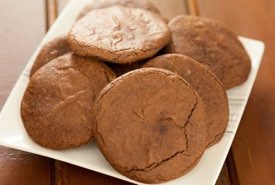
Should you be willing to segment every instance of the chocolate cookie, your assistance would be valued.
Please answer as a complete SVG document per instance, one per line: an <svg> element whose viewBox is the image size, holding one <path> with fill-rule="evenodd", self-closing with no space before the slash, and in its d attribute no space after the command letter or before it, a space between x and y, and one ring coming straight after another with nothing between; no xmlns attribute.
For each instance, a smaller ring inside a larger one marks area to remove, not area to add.
<svg viewBox="0 0 275 185"><path fill-rule="evenodd" d="M104 9L99 9L92 11L74 24L68 35L68 41L72 51L81 56L94 56L113 63L132 63L152 56L158 52L163 47L170 42L171 38L169 29L163 19L156 14L143 9L129 8L119 6L116 6Z"/></svg>
<svg viewBox="0 0 275 185"><path fill-rule="evenodd" d="M35 60L31 70L30 75L31 76L40 68L44 65L51 61L51 60L56 58L66 53L70 52L70 50L67 41L67 37L65 36L61 36L59 37L58 37L45 44L40 51Z"/></svg>
<svg viewBox="0 0 275 185"><path fill-rule="evenodd" d="M204 104L199 96L189 84L182 78L178 75L167 70L152 68L146 68L129 72L113 81L104 88L100 94L95 104L95 109L96 117L94 129L94 137L100 149L106 158L116 170L128 177L141 182L150 183L158 183L176 178L184 174L188 171L198 162L206 147L207 127L207 123Z"/></svg>
<svg viewBox="0 0 275 185"><path fill-rule="evenodd" d="M99 1L93 1L84 8L80 13L77 19L79 19L86 15L86 14L92 10L106 8L117 5L132 8L138 8L145 9L152 12L159 13L159 11L150 1L146 0L101 0Z"/></svg>
<svg viewBox="0 0 275 185"><path fill-rule="evenodd" d="M64 149L78 146L89 142L93 138L92 129L92 123L94 118L91 114L95 99L104 86L111 81L115 77L111 70L104 64L96 60L83 58L71 54L67 54L53 60L41 68L31 77L30 82L25 92L21 105L21 116L26 130L31 138L37 143L45 147L53 149Z"/></svg>
<svg viewBox="0 0 275 185"><path fill-rule="evenodd" d="M251 69L251 65L249 57L244 48L234 33L220 23L210 19L192 16L179 16L172 19L168 25L172 34L172 40L167 49L167 53L180 53L191 57L199 62L209 66L210 70L221 80L226 89L228 89L238 85L246 81Z"/></svg>
<svg viewBox="0 0 275 185"><path fill-rule="evenodd" d="M150 67L166 69L176 73L184 78L198 93L206 106L206 111L208 119L208 147L216 143L221 139L226 128L228 123L229 113L228 101L227 96L222 84L218 78L205 66L197 62L191 58L180 54L167 54L154 58L146 63L143 67Z"/></svg>

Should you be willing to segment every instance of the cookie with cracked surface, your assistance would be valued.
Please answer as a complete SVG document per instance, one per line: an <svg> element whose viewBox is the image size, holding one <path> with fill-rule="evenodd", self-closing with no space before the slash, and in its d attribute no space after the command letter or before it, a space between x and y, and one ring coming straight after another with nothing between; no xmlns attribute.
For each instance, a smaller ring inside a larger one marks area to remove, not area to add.
<svg viewBox="0 0 275 185"><path fill-rule="evenodd" d="M102 0L98 1L93 1L84 7L84 8L80 13L77 19L79 19L86 15L86 14L92 10L106 8L117 5L132 8L139 8L148 10L156 13L160 13L159 11L150 1L146 0Z"/></svg>
<svg viewBox="0 0 275 185"><path fill-rule="evenodd" d="M122 6L116 6L104 9L99 9L92 11L73 25L68 35L68 41L72 51L81 56L92 56L101 58L102 60L114 63L133 63L152 56L158 52L162 48L170 42L171 38L170 32L164 20L158 15L143 9L120 7Z"/></svg>
<svg viewBox="0 0 275 185"><path fill-rule="evenodd" d="M31 78L28 86L24 94L21 104L21 116L26 130L31 138L37 143L45 147L59 150L79 146L87 143L92 140L93 136L92 131L92 122L94 118L91 114L95 99L104 86L110 82L115 77L112 71L104 64L96 60L83 58L71 54L67 54L53 60L38 70Z"/></svg>
<svg viewBox="0 0 275 185"><path fill-rule="evenodd" d="M208 119L208 147L220 141L224 133L227 126L229 117L229 113L228 100L227 95L221 82L207 67L201 64L189 57L179 54L167 54L154 58L143 65L143 67L160 68L168 70L174 72L179 75L183 77L197 92L200 96L206 106L206 111Z"/></svg>
<svg viewBox="0 0 275 185"><path fill-rule="evenodd" d="M206 147L207 127L207 121L204 104L199 96L189 84L180 76L167 70L152 68L143 68L127 73L116 79L107 85L101 92L96 101L95 106L96 120L95 118L94 133L95 141L106 158L115 169L129 178L142 182L149 183L158 183L170 180L179 177L186 173L198 162Z"/></svg>
<svg viewBox="0 0 275 185"><path fill-rule="evenodd" d="M228 89L243 83L248 77L251 67L251 63L248 55L241 43L233 32L220 23L216 21L206 18L191 16L177 16L170 21L168 25L172 34L172 40L167 49L167 53L179 53L190 57L208 66L213 73L221 80L226 89Z"/></svg>
<svg viewBox="0 0 275 185"><path fill-rule="evenodd" d="M36 58L33 65L31 70L30 75L31 76L40 68L52 60L56 58L69 52L70 52L69 45L68 47L67 37L65 36L60 36L50 41L43 46Z"/></svg>

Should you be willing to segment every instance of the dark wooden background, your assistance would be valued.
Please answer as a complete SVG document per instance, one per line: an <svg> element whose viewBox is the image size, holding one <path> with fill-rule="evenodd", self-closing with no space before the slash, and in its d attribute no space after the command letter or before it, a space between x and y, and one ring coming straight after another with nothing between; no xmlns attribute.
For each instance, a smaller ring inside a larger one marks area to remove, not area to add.
<svg viewBox="0 0 275 185"><path fill-rule="evenodd" d="M244 185L275 185L275 94L275 0L198 0L199 8L201 15L219 20L234 30L239 35L264 41L266 45L266 50L262 64L254 87L235 139L225 164L217 182L217 185L239 184ZM0 31L1 40L0 45L0 108L2 107L12 88L22 70L32 53L43 37L47 29L55 18L55 11L59 12L68 0L59 0L58 2L53 0L12 0L6 1L2 0L0 3L0 20L1 24ZM128 183L71 165L43 157L3 147L0 147L0 185L88 185L95 184L102 185L108 184L119 185ZM181 0L152 0L161 6L161 10L165 11L168 17L185 11L185 3Z"/></svg>

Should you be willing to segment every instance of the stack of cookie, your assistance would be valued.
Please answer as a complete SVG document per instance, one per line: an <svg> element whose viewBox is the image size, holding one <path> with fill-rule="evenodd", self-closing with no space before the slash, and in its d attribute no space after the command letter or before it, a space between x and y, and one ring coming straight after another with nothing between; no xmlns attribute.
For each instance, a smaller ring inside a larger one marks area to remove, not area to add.
<svg viewBox="0 0 275 185"><path fill-rule="evenodd" d="M162 18L158 10L147 0L107 0L89 4L81 13L69 32L66 36L57 38L48 43L42 48L33 65L30 76L30 81L22 100L21 109L21 116L26 130L32 139L40 145L48 148L60 150L79 146L90 142L94 139L104 156L117 171L132 179L147 183L157 183L167 181L183 175L193 168L199 161L206 148L220 141L227 126L229 112L227 96L225 90L240 84L246 80L250 71L250 60L243 47L234 33L219 23L210 19L183 15L174 18L168 22Z"/></svg>

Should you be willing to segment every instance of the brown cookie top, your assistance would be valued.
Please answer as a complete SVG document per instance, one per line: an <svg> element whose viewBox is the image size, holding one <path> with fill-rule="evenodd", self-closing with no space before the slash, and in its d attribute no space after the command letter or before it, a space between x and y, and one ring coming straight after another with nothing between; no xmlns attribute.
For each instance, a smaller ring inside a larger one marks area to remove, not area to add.
<svg viewBox="0 0 275 185"><path fill-rule="evenodd" d="M93 138L92 129L92 123L94 118L91 114L95 99L104 86L111 81L115 77L111 70L104 64L96 60L83 58L71 54L67 54L53 60L38 70L31 78L21 103L21 115L25 128L32 139L37 143L45 147L55 149L62 149L74 147L87 143Z"/></svg>
<svg viewBox="0 0 275 185"><path fill-rule="evenodd" d="M150 1L146 0L101 0L99 1L93 1L86 6L80 13L77 19L79 19L86 15L86 14L92 10L106 8L117 5L132 8L138 8L145 9L152 12L159 13L159 11Z"/></svg>
<svg viewBox="0 0 275 185"><path fill-rule="evenodd" d="M143 9L129 8L119 6L115 6L104 9L99 9L92 11L74 24L68 35L68 41L72 51L81 56L94 56L113 63L132 63L152 56L158 52L158 51L171 41L170 32L164 20L158 15Z"/></svg>
<svg viewBox="0 0 275 185"><path fill-rule="evenodd" d="M130 72L116 79L106 86L99 95L95 105L95 109L96 117L94 129L94 137L99 147L106 158L115 169L126 176L135 180L147 183L158 183L176 178L184 174L188 171L198 162L206 147L207 128L207 124L204 105L200 97L188 83L178 75L167 70L152 68L145 68Z"/></svg>
<svg viewBox="0 0 275 185"><path fill-rule="evenodd" d="M154 58L146 63L143 67L149 67L160 68L168 70L174 72L179 75L183 77L197 92L200 96L206 106L206 111L208 119L208 147L216 143L221 139L226 128L228 123L229 115L229 111L227 95L220 80L205 66L201 64L189 57L179 54L167 54Z"/></svg>
<svg viewBox="0 0 275 185"><path fill-rule="evenodd" d="M58 37L45 44L40 51L35 60L31 70L30 75L31 76L40 68L52 60L66 53L70 52L69 45L68 47L67 37L65 36L62 36Z"/></svg>
<svg viewBox="0 0 275 185"><path fill-rule="evenodd" d="M172 42L168 46L167 53L180 53L188 56L196 60L201 63L208 65L210 69L222 82L226 89L236 86L246 81L250 71L251 66L249 57L244 48L234 33L220 23L210 19L192 16L178 16L171 20L168 25L172 34Z"/></svg>

